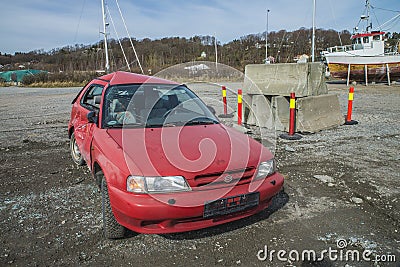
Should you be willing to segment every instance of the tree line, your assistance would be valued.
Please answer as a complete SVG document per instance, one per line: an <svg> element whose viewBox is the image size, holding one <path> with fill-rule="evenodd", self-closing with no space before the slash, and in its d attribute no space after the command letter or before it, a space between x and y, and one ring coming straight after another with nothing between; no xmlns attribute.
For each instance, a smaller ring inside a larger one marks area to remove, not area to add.
<svg viewBox="0 0 400 267"><path fill-rule="evenodd" d="M0 54L0 64L4 66L2 70L15 69L22 65L26 68L45 70L51 73L67 73L71 79L70 73L89 72L94 73L99 70L104 70L105 60L104 43L101 41L91 45L76 45L53 49L49 51L39 50L24 53L18 52L14 55ZM190 38L180 37L169 37L153 40L147 38L139 40L131 39L134 45L145 74L154 74L168 67L181 63L192 61L215 61L215 40L213 36L194 36ZM218 62L243 71L247 64L263 63L265 59L265 31L264 33L250 34L224 44L217 41ZM285 63L293 62L298 55L310 54L312 33L311 29L301 28L294 31L281 30L269 32L268 37L268 55L274 57L275 62ZM317 61L320 52L331 46L350 44L351 33L347 30L339 32L333 30L317 29L315 42ZM109 43L109 50L111 71L122 70L128 70L125 58L119 44L118 40L112 39ZM141 73L128 37L120 40L130 67L131 71ZM388 33L389 42L394 43L399 37L399 33Z"/></svg>

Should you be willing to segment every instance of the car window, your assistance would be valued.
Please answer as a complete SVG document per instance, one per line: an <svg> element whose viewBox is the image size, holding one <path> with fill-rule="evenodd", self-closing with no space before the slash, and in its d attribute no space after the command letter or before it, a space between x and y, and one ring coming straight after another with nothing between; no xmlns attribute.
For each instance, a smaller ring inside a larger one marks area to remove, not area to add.
<svg viewBox="0 0 400 267"><path fill-rule="evenodd" d="M152 127L175 126L180 126L192 124L211 124L218 123L218 121L205 104L191 91L186 86L180 85L158 84L137 84L135 85L117 85L108 88L104 96L103 107L103 118L105 127L120 127L123 125L129 125L137 127Z"/></svg>
<svg viewBox="0 0 400 267"><path fill-rule="evenodd" d="M81 94L85 89L87 87L88 83L86 83L80 90L79 92L75 97L71 103L72 104L74 104L77 100Z"/></svg>
<svg viewBox="0 0 400 267"><path fill-rule="evenodd" d="M105 87L101 85L93 84L87 91L87 92L82 99L82 100L81 104L87 108L89 109L93 109L94 108L99 109L99 104L97 103L96 105L95 100L95 96L101 96L104 88Z"/></svg>

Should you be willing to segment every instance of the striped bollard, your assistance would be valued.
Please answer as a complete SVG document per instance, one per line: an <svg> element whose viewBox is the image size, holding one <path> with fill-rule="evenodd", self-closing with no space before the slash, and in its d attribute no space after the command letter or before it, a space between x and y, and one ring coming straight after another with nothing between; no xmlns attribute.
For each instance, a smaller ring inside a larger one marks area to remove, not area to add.
<svg viewBox="0 0 400 267"><path fill-rule="evenodd" d="M224 115L227 115L227 106L226 91L226 87L224 86L222 86L222 90L223 102L224 111Z"/></svg>
<svg viewBox="0 0 400 267"><path fill-rule="evenodd" d="M298 140L302 138L302 136L298 134L295 133L295 116L296 106L295 93L293 92L291 93L290 93L289 112L289 133L285 133L280 135L280 138L288 140Z"/></svg>
<svg viewBox="0 0 400 267"><path fill-rule="evenodd" d="M353 120L351 119L352 115L352 107L354 96L354 87L350 87L349 91L348 100L348 109L346 118L345 123L345 125L353 125L358 124L358 121Z"/></svg>
<svg viewBox="0 0 400 267"><path fill-rule="evenodd" d="M239 89L238 92L238 99L237 97L238 105L238 125L242 125L242 89Z"/></svg>
<svg viewBox="0 0 400 267"><path fill-rule="evenodd" d="M228 114L227 109L227 91L226 86L222 86L222 92L223 108L223 114L218 115L218 117L223 118L230 118L234 117L234 112Z"/></svg>

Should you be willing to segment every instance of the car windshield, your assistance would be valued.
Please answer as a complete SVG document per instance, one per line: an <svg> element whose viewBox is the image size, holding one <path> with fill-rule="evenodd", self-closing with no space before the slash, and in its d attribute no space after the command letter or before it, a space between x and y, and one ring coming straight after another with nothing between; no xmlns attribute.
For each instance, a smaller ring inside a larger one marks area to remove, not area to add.
<svg viewBox="0 0 400 267"><path fill-rule="evenodd" d="M219 123L217 119L206 105L192 92L185 85L153 84L134 84L132 85L117 85L109 87L105 93L103 104L103 122L106 128L131 127L165 127L191 125L215 124Z"/></svg>

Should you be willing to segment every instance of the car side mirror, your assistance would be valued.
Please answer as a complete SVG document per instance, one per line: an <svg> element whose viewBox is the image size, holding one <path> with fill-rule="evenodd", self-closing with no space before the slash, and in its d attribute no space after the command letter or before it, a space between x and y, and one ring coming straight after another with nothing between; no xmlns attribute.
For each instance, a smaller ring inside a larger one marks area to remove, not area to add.
<svg viewBox="0 0 400 267"><path fill-rule="evenodd" d="M216 114L216 110L211 106L207 105L207 108L215 115Z"/></svg>
<svg viewBox="0 0 400 267"><path fill-rule="evenodd" d="M87 114L87 118L90 124L91 123L95 123L97 126L98 120L98 116L96 112L95 111L91 111Z"/></svg>

